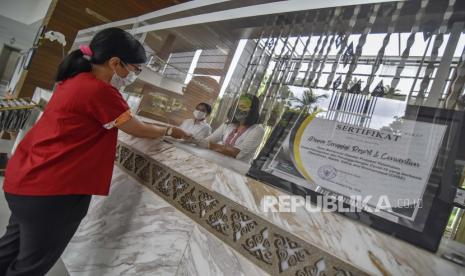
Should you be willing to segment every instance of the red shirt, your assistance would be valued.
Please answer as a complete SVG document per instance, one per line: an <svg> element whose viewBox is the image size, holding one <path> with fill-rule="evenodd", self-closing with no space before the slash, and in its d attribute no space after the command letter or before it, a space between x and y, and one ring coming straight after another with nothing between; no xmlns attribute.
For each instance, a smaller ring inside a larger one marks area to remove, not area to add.
<svg viewBox="0 0 465 276"><path fill-rule="evenodd" d="M40 119L26 135L17 148L7 166L3 190L8 193L20 195L67 195L74 194L91 195L108 195L114 163L118 129L114 127L129 119L129 107L116 88L98 79L92 73L82 73L59 84Z"/></svg>

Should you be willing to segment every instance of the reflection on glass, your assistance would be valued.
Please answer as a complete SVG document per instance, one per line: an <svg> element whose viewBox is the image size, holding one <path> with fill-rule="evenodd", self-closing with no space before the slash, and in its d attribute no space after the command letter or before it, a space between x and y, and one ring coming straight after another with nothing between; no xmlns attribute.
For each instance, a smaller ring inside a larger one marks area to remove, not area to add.
<svg viewBox="0 0 465 276"><path fill-rule="evenodd" d="M465 36L463 29L464 7L457 1L404 1L315 9L310 9L311 1L307 10L287 8L287 13L263 14L275 5L286 5L281 1L240 1L223 2L157 16L147 15L134 22L133 31L145 45L149 61L136 84L126 89L137 91L141 97L138 114L177 125L190 116L197 103L202 101L212 104L211 126L215 128L230 120L240 94L255 94L260 100L260 122L265 128L265 137L256 154L255 176L272 185L289 188L289 192L337 192L302 175L302 170L295 166L292 144L298 129L309 116L315 115L316 121L335 123L404 137L415 133L423 135L423 140L406 140L397 148L403 150L401 160L412 159L416 153L423 163L430 159L429 171L423 172L417 185L406 184L405 191L411 191L423 205L411 204L411 208L395 208L360 219L377 228L429 249L435 249L442 230L437 226L433 232L426 231L431 224L448 226L451 233L460 229L456 217L462 216L461 210L453 211L450 222L445 219L452 209L453 195L449 191L459 184L465 158L462 140L465 70ZM399 182L393 178L387 178L379 183L370 183L389 192L389 187L396 187L399 193ZM372 191L369 183L361 181L360 194ZM418 145L425 146L424 156L420 156ZM340 170L350 168L354 162L343 165ZM366 146L382 147L365 140ZM418 232L415 240L410 239Z"/></svg>

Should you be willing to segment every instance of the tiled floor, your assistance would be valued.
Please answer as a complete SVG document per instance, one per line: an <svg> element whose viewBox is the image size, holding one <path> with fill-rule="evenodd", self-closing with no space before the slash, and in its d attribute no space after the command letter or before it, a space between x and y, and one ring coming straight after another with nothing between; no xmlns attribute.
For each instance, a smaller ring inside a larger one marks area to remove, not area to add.
<svg viewBox="0 0 465 276"><path fill-rule="evenodd" d="M0 190L0 236L4 236L3 235L6 229L10 215L10 212L2 190ZM68 276L69 274L66 269L63 263L60 259L46 276ZM0 184L3 183L3 178L0 178Z"/></svg>

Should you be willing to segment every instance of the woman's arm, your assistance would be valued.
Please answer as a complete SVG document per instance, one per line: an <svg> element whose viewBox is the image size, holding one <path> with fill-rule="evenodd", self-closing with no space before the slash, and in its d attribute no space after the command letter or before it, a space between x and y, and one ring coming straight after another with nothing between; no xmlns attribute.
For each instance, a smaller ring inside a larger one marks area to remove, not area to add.
<svg viewBox="0 0 465 276"><path fill-rule="evenodd" d="M205 143L204 147L208 148L215 151L234 158L243 158L241 157L248 154L251 152L255 152L262 140L264 135L264 130L261 126L259 127L255 127L245 134L244 140L241 144L234 146L228 146L215 143L208 141Z"/></svg>
<svg viewBox="0 0 465 276"><path fill-rule="evenodd" d="M231 146L227 146L215 143L210 142L209 144L209 148L212 150L225 155L235 158L239 154L240 150L237 148Z"/></svg>
<svg viewBox="0 0 465 276"><path fill-rule="evenodd" d="M227 127L225 123L217 129L208 137L205 139L201 146L212 150L217 152L234 158L239 154L240 150L234 147L220 144L218 142L222 141Z"/></svg>
<svg viewBox="0 0 465 276"><path fill-rule="evenodd" d="M126 133L134 136L140 138L150 138L155 139L163 137L167 131L168 127L162 127L143 123L135 117L133 117L126 122L117 127ZM190 136L180 129L176 127L172 127L172 132L170 136L180 139L181 138L188 137Z"/></svg>

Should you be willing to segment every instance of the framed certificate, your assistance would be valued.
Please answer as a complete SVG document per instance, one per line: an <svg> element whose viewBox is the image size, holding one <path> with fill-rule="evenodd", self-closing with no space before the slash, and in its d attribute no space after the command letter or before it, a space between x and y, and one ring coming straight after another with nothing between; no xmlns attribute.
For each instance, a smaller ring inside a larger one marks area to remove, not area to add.
<svg viewBox="0 0 465 276"><path fill-rule="evenodd" d="M309 196L315 204L319 197L332 198L342 202L341 206L358 208L337 211L343 215L367 223L372 227L398 237L429 250L436 251L448 220L455 196L455 188L460 179L456 172L454 163L458 154L464 151L462 127L465 112L418 106L412 106L399 101L384 99L376 103L372 111L368 109L358 117L353 114L348 115L327 105L322 111L308 114L301 114L293 112L285 113L247 174L252 177L296 195ZM401 115L386 116L385 110L396 105L403 105Z"/></svg>

